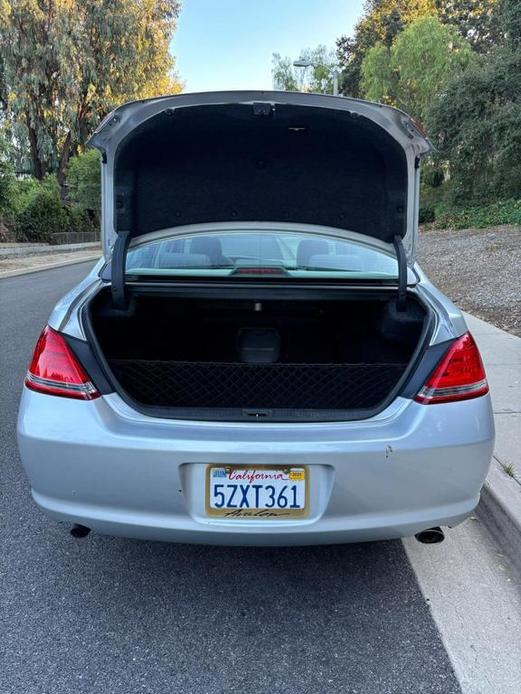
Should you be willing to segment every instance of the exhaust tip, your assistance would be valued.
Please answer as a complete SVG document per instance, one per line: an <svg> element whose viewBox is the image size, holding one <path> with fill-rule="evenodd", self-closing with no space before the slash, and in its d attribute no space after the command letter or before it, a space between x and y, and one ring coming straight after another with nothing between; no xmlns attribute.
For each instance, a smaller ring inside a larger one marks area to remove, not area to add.
<svg viewBox="0 0 521 694"><path fill-rule="evenodd" d="M416 534L415 537L418 541L424 544L434 544L439 543L443 541L445 536L443 530L439 527L434 527L422 531Z"/></svg>
<svg viewBox="0 0 521 694"><path fill-rule="evenodd" d="M90 533L91 529L83 525L79 524L74 524L70 530L70 534L75 538L84 538Z"/></svg>

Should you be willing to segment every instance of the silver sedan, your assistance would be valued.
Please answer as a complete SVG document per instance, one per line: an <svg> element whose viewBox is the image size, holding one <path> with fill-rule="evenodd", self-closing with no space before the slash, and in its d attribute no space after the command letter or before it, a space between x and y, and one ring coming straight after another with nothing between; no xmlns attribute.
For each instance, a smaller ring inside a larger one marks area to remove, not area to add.
<svg viewBox="0 0 521 694"><path fill-rule="evenodd" d="M460 524L476 507L493 451L494 428L487 382L479 352L459 310L430 283L415 262L420 161L432 149L426 136L406 114L393 108L352 99L282 92L234 92L177 95L122 105L101 124L90 142L102 153L102 237L104 256L88 277L58 303L38 341L25 379L18 423L19 447L36 502L50 517L73 524L77 535L88 531L169 541L250 545L316 544L395 538L416 534L427 542L442 539L440 527Z"/></svg>

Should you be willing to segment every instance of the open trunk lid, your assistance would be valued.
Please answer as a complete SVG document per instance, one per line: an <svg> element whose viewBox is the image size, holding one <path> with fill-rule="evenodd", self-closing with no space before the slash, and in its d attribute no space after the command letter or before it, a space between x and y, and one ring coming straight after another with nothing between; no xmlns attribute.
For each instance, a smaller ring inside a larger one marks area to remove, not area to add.
<svg viewBox="0 0 521 694"><path fill-rule="evenodd" d="M364 235L394 250L399 260L402 293L407 283L407 264L414 264L417 229L420 160L432 147L408 115L388 106L347 98L288 92L223 92L169 96L126 104L115 110L101 124L89 142L102 152L102 240L106 260L111 259L111 276L115 295L124 294L126 253L129 245L149 234L174 231L177 226L230 222L279 222L315 225Z"/></svg>

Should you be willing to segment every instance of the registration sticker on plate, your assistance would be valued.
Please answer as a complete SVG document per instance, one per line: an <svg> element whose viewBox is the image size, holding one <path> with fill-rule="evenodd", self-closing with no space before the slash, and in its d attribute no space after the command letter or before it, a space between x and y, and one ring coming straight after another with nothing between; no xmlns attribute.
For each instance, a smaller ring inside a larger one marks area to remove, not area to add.
<svg viewBox="0 0 521 694"><path fill-rule="evenodd" d="M218 465L208 465L207 469L206 486L206 510L208 515L231 519L289 519L305 517L308 512L309 478L307 466L291 467L253 466L249 467Z"/></svg>

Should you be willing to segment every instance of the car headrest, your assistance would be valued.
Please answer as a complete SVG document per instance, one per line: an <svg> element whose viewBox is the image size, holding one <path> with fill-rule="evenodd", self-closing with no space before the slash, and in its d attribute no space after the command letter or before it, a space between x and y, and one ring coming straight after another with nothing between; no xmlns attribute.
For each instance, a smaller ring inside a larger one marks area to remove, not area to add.
<svg viewBox="0 0 521 694"><path fill-rule="evenodd" d="M324 255L328 254L329 248L327 241L320 239L304 239L299 242L297 250L297 266L304 266L308 265L312 256L319 255Z"/></svg>
<svg viewBox="0 0 521 694"><path fill-rule="evenodd" d="M189 254L183 253L165 252L160 255L158 259L158 268L177 268L200 267L208 267L211 265L210 258L204 254Z"/></svg>
<svg viewBox="0 0 521 694"><path fill-rule="evenodd" d="M190 245L191 254L202 254L208 256L212 264L220 264L223 259L222 246L219 238L212 236L202 236L193 238Z"/></svg>
<svg viewBox="0 0 521 694"><path fill-rule="evenodd" d="M277 260L282 260L283 256L279 242L274 236L264 233L258 234L235 234L224 237L224 251L227 256L250 258L256 260L264 260L268 259Z"/></svg>
<svg viewBox="0 0 521 694"><path fill-rule="evenodd" d="M364 269L360 258L355 255L344 255L320 254L311 256L307 264L311 267L329 269L351 271L360 271Z"/></svg>

